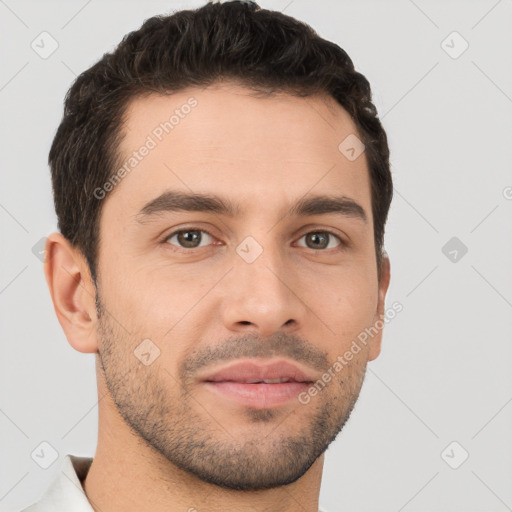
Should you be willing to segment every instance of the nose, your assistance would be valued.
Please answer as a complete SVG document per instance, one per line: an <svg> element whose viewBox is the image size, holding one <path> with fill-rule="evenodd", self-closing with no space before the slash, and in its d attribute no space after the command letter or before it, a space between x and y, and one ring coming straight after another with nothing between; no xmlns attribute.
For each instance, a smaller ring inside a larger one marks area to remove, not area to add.
<svg viewBox="0 0 512 512"><path fill-rule="evenodd" d="M286 267L281 255L276 251L272 252L265 248L258 258L254 262L249 263L237 255L234 259L234 267L228 275L228 280L225 284L222 311L224 326L229 330L235 332L257 332L262 336L270 336L276 332L284 329L288 332L296 331L302 327L307 311L307 307L301 299L300 283L298 276L294 274L290 267Z"/></svg>

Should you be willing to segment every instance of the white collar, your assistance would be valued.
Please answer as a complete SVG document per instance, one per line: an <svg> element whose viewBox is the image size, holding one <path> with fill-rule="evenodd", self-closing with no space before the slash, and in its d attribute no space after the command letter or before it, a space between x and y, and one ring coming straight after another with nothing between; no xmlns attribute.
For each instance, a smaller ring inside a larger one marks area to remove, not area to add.
<svg viewBox="0 0 512 512"><path fill-rule="evenodd" d="M59 473L52 482L50 486L39 500L21 512L52 512L61 511L86 512L94 512L83 490L82 484L89 469L93 459L88 457L80 457L69 454L64 457Z"/></svg>

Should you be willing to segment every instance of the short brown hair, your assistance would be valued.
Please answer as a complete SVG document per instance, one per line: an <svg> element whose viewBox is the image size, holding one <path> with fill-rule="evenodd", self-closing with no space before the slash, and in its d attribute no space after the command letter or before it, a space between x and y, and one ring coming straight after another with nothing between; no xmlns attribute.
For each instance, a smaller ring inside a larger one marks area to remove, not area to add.
<svg viewBox="0 0 512 512"><path fill-rule="evenodd" d="M118 148L122 138L121 127L127 104L134 97L145 94L174 92L192 86L207 86L223 79L233 80L257 92L270 95L274 92L286 92L300 96L326 92L348 111L356 125L363 143L369 167L376 256L379 274L383 248L384 229L393 193L387 138L372 101L370 85L365 77L357 71L347 53L335 43L322 39L310 26L280 12L262 9L254 2L231 1L222 3L208 3L200 8L147 19L139 29L126 35L113 52L104 54L98 62L78 76L66 95L64 113L49 153L55 207L60 231L67 240L84 254L95 282L99 236L99 223L102 201L92 193L113 175L119 163Z"/></svg>

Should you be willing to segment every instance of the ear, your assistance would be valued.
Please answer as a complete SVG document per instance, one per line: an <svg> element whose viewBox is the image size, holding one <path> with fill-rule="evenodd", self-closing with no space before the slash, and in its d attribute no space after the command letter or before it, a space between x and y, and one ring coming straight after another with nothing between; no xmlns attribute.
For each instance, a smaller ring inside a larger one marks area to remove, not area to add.
<svg viewBox="0 0 512 512"><path fill-rule="evenodd" d="M388 255L384 252L382 257L381 272L378 287L378 303L373 325L377 323L384 322L385 304L385 299L390 280L390 261ZM380 353L382 340L383 329L379 328L377 333L370 340L369 361L376 359Z"/></svg>
<svg viewBox="0 0 512 512"><path fill-rule="evenodd" d="M78 249L72 247L68 240L60 233L54 233L47 237L45 252L44 272L58 320L71 346L79 352L90 353L97 352L96 325L97 319L95 301L95 289L86 260Z"/></svg>

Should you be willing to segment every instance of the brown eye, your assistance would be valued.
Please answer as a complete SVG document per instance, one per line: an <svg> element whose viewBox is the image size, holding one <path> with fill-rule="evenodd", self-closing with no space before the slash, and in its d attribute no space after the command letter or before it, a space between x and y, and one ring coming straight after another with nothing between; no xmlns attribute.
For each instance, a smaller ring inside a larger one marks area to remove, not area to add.
<svg viewBox="0 0 512 512"><path fill-rule="evenodd" d="M300 239L305 238L306 242L306 247L313 249L319 250L328 249L334 248L342 245L341 239L336 235L328 231L313 231L315 232L310 232L304 235ZM331 239L337 239L338 241L337 245L332 246Z"/></svg>
<svg viewBox="0 0 512 512"><path fill-rule="evenodd" d="M178 245L178 247L186 249L193 249L201 247L201 243L204 239L204 234L206 235L206 239L208 242L208 237L213 238L208 232L198 229L185 229L172 233L168 238L167 236L166 241L172 245ZM171 242L171 240L176 237L177 244Z"/></svg>

